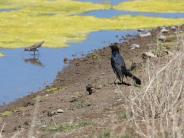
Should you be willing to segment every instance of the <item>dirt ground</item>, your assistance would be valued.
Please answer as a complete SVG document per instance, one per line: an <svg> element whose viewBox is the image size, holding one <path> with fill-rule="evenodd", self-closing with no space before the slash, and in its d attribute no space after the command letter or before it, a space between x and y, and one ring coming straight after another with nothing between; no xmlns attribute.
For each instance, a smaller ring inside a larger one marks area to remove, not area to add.
<svg viewBox="0 0 184 138"><path fill-rule="evenodd" d="M128 124L124 107L122 106L124 101L125 95L128 95L130 91L136 89L141 91L146 84L147 80L147 75L145 70L146 66L146 60L142 56L143 52L154 51L157 47L157 41L156 37L160 29L158 28L150 31L152 32L152 37L147 37L143 38L137 37L127 37L128 43L123 43L119 42L119 46L122 54L123 54L128 69L133 63L136 63L136 67L133 73L142 80L142 84L140 87L136 86L130 78L124 80L132 85L131 86L121 85L115 85L114 83L115 75L112 70L110 62L111 52L109 47L93 51L92 53L83 58L71 60L69 66L62 71L58 73L57 77L52 85L39 92L23 98L0 108L1 115L0 116L0 127L2 136L6 138L12 137L23 138L29 137L30 138L69 138L98 137L102 138L120 136L124 138L136 137L134 130ZM161 55L158 57L150 59L158 66L167 62L170 56L170 54L166 51L165 53L161 51ZM93 92L90 96L86 91L86 86L89 84L93 86ZM130 45L135 43L139 44L140 48L131 50ZM168 34L171 36L174 34L172 31ZM175 41L175 37L170 41ZM174 49L170 48L171 52Z"/></svg>

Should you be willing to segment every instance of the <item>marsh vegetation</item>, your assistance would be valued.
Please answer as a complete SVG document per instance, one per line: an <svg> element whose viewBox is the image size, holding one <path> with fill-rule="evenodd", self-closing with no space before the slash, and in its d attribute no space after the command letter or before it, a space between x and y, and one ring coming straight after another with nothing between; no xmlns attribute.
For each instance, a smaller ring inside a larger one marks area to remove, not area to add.
<svg viewBox="0 0 184 138"><path fill-rule="evenodd" d="M79 14L91 11L98 10L109 10L109 4L103 4L83 3L78 1L66 0L59 1L59 0L50 1L44 0L32 1L15 0L11 1L9 0L7 1L2 1L0 5L0 9L14 9L13 11L1 12L0 15L1 20L0 29L0 34L1 38L0 44L0 48L20 48L28 46L36 42L45 41L46 43L45 47L54 48L59 48L68 46L68 42L76 42L81 41L85 39L89 33L97 31L108 30L122 30L142 28L150 28L165 25L178 25L184 23L184 19L167 19L147 17L125 16L109 19L100 19L93 17L88 17L80 16ZM165 2L158 1L157 4L162 5L161 9L165 9L166 7L172 11L172 7L168 7L169 1L167 5L165 5ZM182 12L181 6L182 2L178 4L169 4L177 7L178 11ZM156 9L150 8L149 4L155 4L151 2L149 3L143 3L146 5L142 8L147 7L154 11L161 11ZM135 2L123 3L127 8L129 5L133 4L137 5L136 0ZM120 3L119 7L122 7ZM152 7L158 7L157 5Z"/></svg>

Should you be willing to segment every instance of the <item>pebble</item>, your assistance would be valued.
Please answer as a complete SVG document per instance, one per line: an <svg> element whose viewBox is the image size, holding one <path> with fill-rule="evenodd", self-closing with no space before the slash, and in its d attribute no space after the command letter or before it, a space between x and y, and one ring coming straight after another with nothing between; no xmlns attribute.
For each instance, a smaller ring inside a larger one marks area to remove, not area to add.
<svg viewBox="0 0 184 138"><path fill-rule="evenodd" d="M133 44L130 46L131 50L138 48L140 48L140 45L138 44Z"/></svg>
<svg viewBox="0 0 184 138"><path fill-rule="evenodd" d="M160 33L168 33L170 31L164 27L160 30Z"/></svg>
<svg viewBox="0 0 184 138"><path fill-rule="evenodd" d="M173 55L175 54L170 51L166 50L164 52L169 55Z"/></svg>
<svg viewBox="0 0 184 138"><path fill-rule="evenodd" d="M94 93L94 87L90 84L89 83L86 87L86 90L89 96L90 95L93 93Z"/></svg>
<svg viewBox="0 0 184 138"><path fill-rule="evenodd" d="M151 36L151 33L149 32L142 32L138 35L141 37L146 37Z"/></svg>
<svg viewBox="0 0 184 138"><path fill-rule="evenodd" d="M136 31L141 32L145 32L145 30L143 29L139 29Z"/></svg>
<svg viewBox="0 0 184 138"><path fill-rule="evenodd" d="M64 58L64 63L67 64L69 60L66 58Z"/></svg>
<svg viewBox="0 0 184 138"><path fill-rule="evenodd" d="M56 112L52 111L50 112L49 112L46 114L50 117L54 116L55 114L56 116Z"/></svg>
<svg viewBox="0 0 184 138"><path fill-rule="evenodd" d="M172 26L171 29L171 30L176 31L177 30L176 26Z"/></svg>
<svg viewBox="0 0 184 138"><path fill-rule="evenodd" d="M102 85L98 85L97 84L96 89L102 89L103 86Z"/></svg>
<svg viewBox="0 0 184 138"><path fill-rule="evenodd" d="M144 52L142 55L143 58L154 58L158 56L155 55L151 52Z"/></svg>
<svg viewBox="0 0 184 138"><path fill-rule="evenodd" d="M167 38L166 36L162 35L160 35L158 39L165 42Z"/></svg>
<svg viewBox="0 0 184 138"><path fill-rule="evenodd" d="M64 110L60 109L59 110L58 108L57 113L64 113Z"/></svg>

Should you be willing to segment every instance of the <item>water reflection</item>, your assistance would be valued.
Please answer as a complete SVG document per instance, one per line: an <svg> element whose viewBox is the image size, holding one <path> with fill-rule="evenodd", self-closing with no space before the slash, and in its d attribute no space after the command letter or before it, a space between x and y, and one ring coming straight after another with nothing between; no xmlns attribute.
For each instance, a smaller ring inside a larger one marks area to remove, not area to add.
<svg viewBox="0 0 184 138"><path fill-rule="evenodd" d="M44 66L40 59L39 60L39 56L33 55L33 57L25 59L24 58L25 63L31 64L36 66L43 67L44 67Z"/></svg>

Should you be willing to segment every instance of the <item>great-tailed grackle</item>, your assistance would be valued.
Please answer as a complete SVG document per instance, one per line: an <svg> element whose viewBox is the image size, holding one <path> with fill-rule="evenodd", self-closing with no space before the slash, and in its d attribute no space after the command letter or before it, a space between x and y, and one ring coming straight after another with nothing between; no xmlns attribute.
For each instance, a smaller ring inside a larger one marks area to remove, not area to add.
<svg viewBox="0 0 184 138"><path fill-rule="evenodd" d="M112 51L111 62L112 68L114 72L115 73L117 78L119 79L120 83L122 83L127 84L123 82L124 75L126 77L128 77L132 78L135 82L137 84L141 85L141 80L131 73L130 70L127 69L125 63L125 62L119 51L119 48L117 47L117 43L115 43L110 46L110 47ZM114 82L115 84L116 79Z"/></svg>

